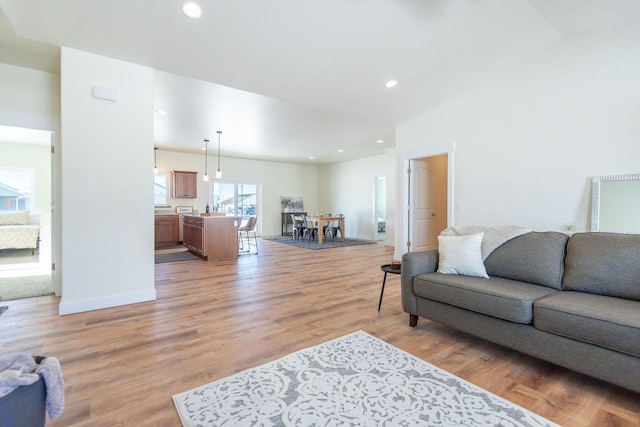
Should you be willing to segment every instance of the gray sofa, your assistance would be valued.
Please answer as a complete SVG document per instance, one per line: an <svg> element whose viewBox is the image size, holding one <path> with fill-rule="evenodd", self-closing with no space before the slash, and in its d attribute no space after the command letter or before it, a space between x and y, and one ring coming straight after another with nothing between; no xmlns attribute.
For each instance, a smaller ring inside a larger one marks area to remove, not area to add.
<svg viewBox="0 0 640 427"><path fill-rule="evenodd" d="M529 232L507 241L491 252L483 262L489 278L437 273L439 251L413 252L402 256L402 303L404 311L410 314L410 326L416 326L419 316L436 321L487 340L640 393L640 235L601 233L581 233L570 236L555 232Z"/></svg>

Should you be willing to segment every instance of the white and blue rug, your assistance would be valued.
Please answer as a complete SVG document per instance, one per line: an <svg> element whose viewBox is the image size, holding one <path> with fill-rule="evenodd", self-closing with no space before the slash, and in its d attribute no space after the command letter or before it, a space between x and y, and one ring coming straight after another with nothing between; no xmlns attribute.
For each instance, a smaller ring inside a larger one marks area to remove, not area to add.
<svg viewBox="0 0 640 427"><path fill-rule="evenodd" d="M362 331L351 334L323 344L298 351L280 359L174 396L173 400L184 426L453 426L555 426L555 424L384 342Z"/></svg>

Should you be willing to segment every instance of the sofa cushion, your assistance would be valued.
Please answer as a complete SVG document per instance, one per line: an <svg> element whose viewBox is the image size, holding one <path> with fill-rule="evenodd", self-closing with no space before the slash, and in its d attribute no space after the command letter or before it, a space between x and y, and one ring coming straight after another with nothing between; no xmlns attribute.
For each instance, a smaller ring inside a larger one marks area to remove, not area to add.
<svg viewBox="0 0 640 427"><path fill-rule="evenodd" d="M534 325L537 329L629 354L640 358L640 302L605 296L577 292L563 291L538 300L534 304Z"/></svg>
<svg viewBox="0 0 640 427"><path fill-rule="evenodd" d="M488 278L482 259L481 248L483 233L475 233L475 234L459 236L438 236L439 252L438 272L445 274L456 274Z"/></svg>
<svg viewBox="0 0 640 427"><path fill-rule="evenodd" d="M534 285L501 278L493 278L487 279L467 276L449 275L438 273L427 273L414 276L414 293L418 296L514 322L526 324L532 323L534 301L557 291L547 287Z"/></svg>
<svg viewBox="0 0 640 427"><path fill-rule="evenodd" d="M567 246L567 253L565 265L565 276L563 282L563 289L629 299L640 301L640 235L605 233L580 233L572 236Z"/></svg>
<svg viewBox="0 0 640 427"><path fill-rule="evenodd" d="M0 214L0 225L25 225L29 224L29 211L2 211Z"/></svg>
<svg viewBox="0 0 640 427"><path fill-rule="evenodd" d="M4 226L0 226L0 249L21 249L25 248L34 249L38 247L39 227L38 225L6 225Z"/></svg>
<svg viewBox="0 0 640 427"><path fill-rule="evenodd" d="M485 260L486 271L491 276L500 277L549 287L560 290L564 269L564 261L567 238L566 234L555 232L532 232L514 238L495 249Z"/></svg>

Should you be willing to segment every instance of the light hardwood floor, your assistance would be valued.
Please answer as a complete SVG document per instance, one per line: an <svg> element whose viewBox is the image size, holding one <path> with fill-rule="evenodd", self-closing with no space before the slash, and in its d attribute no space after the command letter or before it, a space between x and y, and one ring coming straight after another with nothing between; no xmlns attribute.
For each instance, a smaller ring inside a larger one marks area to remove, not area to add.
<svg viewBox="0 0 640 427"><path fill-rule="evenodd" d="M259 239L260 255L244 255L234 262L188 262L156 265L157 301L59 317L56 296L6 302L10 309L0 316L0 352L14 351L53 356L60 360L65 379L66 407L59 419L48 421L47 426L180 426L179 420L171 399L172 395L283 356L293 351L329 340L357 330L363 330L458 376L564 426L631 426L640 424L640 395L529 357L421 318L416 328L408 327L409 316L401 309L399 276L389 274L381 311L377 311L382 274L379 266L392 260L392 248L378 244L314 251L300 249Z"/></svg>

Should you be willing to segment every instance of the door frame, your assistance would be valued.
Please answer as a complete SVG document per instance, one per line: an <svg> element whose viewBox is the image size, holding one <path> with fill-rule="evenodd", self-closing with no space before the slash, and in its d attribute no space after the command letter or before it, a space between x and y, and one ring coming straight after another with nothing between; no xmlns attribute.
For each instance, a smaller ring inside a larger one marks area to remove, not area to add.
<svg viewBox="0 0 640 427"><path fill-rule="evenodd" d="M398 260L404 253L409 252L407 248L410 237L410 230L411 220L409 216L411 200L410 199L408 172L411 160L437 156L447 154L447 226L450 227L454 225L454 161L455 143L450 143L431 147L427 147L404 151L399 154L399 163L401 166L399 175L402 188L402 195L400 219L402 232L400 236L396 238L396 256Z"/></svg>
<svg viewBox="0 0 640 427"><path fill-rule="evenodd" d="M379 234L378 229L378 221L377 208L378 204L382 199L382 203L384 203L384 209L385 223L387 219L387 208L386 204L387 200L386 195L386 188L387 176L380 176L376 175L374 178L373 199L372 213L373 227L374 232L373 235L373 240L378 241ZM378 190L378 180L385 179L385 197L380 197ZM386 240L386 230L385 232L385 242Z"/></svg>

